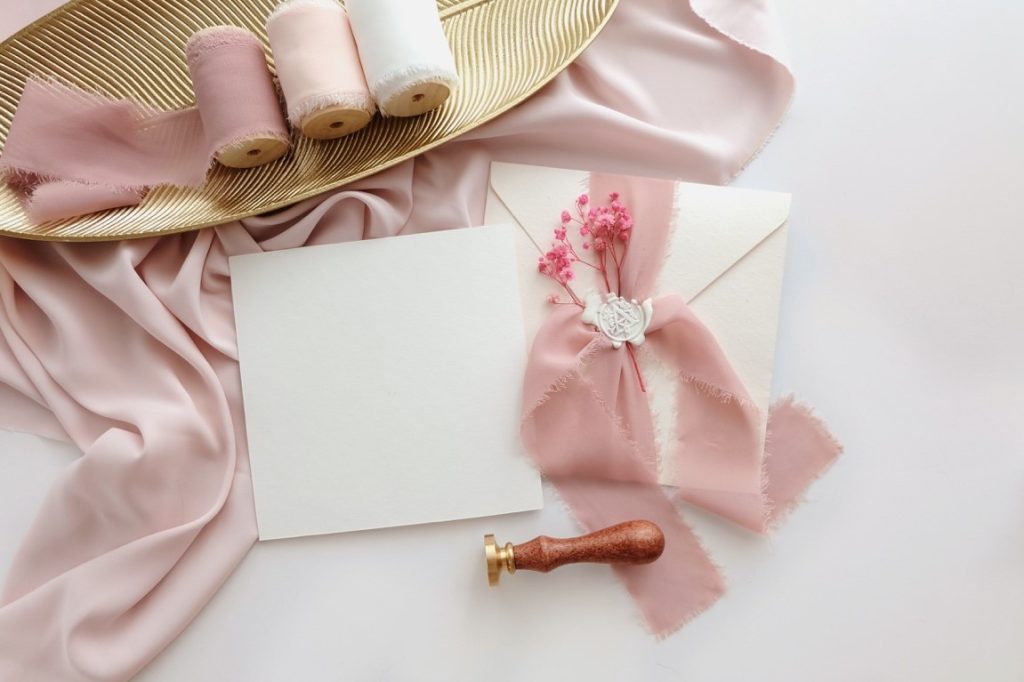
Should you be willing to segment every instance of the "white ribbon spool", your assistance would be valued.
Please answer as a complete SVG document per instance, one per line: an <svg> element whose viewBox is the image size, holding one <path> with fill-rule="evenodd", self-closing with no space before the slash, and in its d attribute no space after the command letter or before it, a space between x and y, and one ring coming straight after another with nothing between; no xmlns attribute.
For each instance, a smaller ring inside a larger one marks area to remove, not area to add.
<svg viewBox="0 0 1024 682"><path fill-rule="evenodd" d="M381 113L390 116L415 116L436 108L444 102L458 83L458 76L451 50L443 29L435 0L347 0L347 7L367 82Z"/></svg>

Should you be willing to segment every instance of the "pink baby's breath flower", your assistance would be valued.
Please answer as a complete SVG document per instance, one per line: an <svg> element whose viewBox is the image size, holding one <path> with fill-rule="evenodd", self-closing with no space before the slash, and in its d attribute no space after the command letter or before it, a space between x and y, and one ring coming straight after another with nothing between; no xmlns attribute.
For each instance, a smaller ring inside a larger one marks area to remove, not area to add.
<svg viewBox="0 0 1024 682"><path fill-rule="evenodd" d="M538 271L558 282L569 297L568 303L582 309L586 307L583 301L569 284L575 277L574 265L578 262L596 272L608 294L621 294L622 280L622 266L628 253L634 222L628 207L621 201L619 192L609 192L607 205L593 206L587 193L580 194L575 201L575 215L567 210L560 211L560 225L554 229L554 239L549 250L538 259ZM581 249L589 254L586 258L581 257L567 235L569 223L577 223ZM643 380L631 346L627 346L641 390L646 391ZM563 303L557 294L549 294L546 300L551 304Z"/></svg>
<svg viewBox="0 0 1024 682"><path fill-rule="evenodd" d="M539 259L538 268L542 273L550 276L563 285L574 278L573 264L576 260L570 247L565 241L552 243L552 248ZM564 228L559 228L563 235L560 239L564 239ZM556 236L560 231L556 229Z"/></svg>
<svg viewBox="0 0 1024 682"><path fill-rule="evenodd" d="M607 205L592 205L588 193L581 194L576 198L575 215L567 210L560 211L560 224L552 230L554 238L548 251L538 259L538 271L558 282L569 295L571 303L582 306L582 301L568 284L576 277L574 266L578 262L596 271L603 281L608 293L614 293L621 280L620 267L632 234L633 219L628 209L621 200L619 192L610 192ZM581 244L575 247L569 237L568 227L571 222L577 224ZM593 253L593 257L581 258L575 249L580 247L584 251ZM558 296L552 295L548 300L552 303L559 303Z"/></svg>

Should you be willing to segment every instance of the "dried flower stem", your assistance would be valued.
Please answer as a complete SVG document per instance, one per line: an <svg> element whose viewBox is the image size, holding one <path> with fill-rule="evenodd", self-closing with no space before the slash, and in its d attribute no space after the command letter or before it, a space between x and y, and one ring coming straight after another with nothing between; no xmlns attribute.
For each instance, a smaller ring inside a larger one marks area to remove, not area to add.
<svg viewBox="0 0 1024 682"><path fill-rule="evenodd" d="M626 345L629 356L639 383L640 388L643 393L646 393L646 387L632 344L627 343Z"/></svg>

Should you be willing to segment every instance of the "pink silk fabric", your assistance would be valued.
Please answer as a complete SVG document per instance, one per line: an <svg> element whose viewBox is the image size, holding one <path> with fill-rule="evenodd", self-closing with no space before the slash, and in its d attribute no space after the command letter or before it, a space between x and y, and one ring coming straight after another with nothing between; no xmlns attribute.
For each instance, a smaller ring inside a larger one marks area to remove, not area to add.
<svg viewBox="0 0 1024 682"><path fill-rule="evenodd" d="M668 635L716 601L725 589L720 573L658 482L658 447L647 395L643 392L625 346L616 349L603 333L582 321L579 307L557 305L534 339L524 383L523 440L544 475L553 482L581 525L589 532L636 517L656 521L666 535L665 553L650 565L615 567L655 634ZM774 455L766 462L760 413L711 332L701 323L678 294L668 293L653 298L653 315L642 349L671 367L677 379L676 443L671 448L680 496L755 531L762 533L839 454L839 446L807 410L787 401L774 409L768 423ZM614 190L633 214L635 225L621 272L618 295L640 301L655 295L653 288L663 263L673 220L675 183L647 178L594 174L590 177L590 196L599 203Z"/></svg>
<svg viewBox="0 0 1024 682"><path fill-rule="evenodd" d="M789 103L793 84L766 8L761 0L624 0L597 41L570 67L527 103L460 139L385 172L273 214L192 233L131 242L99 244L49 244L0 239L0 425L72 442L83 452L56 480L20 547L0 593L0 681L115 681L129 679L184 629L244 557L257 537L242 412L227 258L231 255L479 224L482 218L489 164L495 159L723 184L740 171L773 131ZM7 17L25 15L31 0L15 0L0 18L0 31L13 32Z"/></svg>

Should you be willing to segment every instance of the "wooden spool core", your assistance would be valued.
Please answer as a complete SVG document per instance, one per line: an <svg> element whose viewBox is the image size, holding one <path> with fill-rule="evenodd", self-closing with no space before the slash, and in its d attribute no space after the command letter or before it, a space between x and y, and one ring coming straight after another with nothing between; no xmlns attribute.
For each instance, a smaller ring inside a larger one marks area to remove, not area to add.
<svg viewBox="0 0 1024 682"><path fill-rule="evenodd" d="M427 82L408 89L400 93L389 100L384 108L388 115L398 117L408 117L420 115L437 108L447 100L451 93L449 86L440 82Z"/></svg>
<svg viewBox="0 0 1024 682"><path fill-rule="evenodd" d="M332 106L313 112L302 121L301 130L305 136L315 139L335 139L355 132L366 126L372 119L372 113L363 110L347 108L340 106Z"/></svg>
<svg viewBox="0 0 1024 682"><path fill-rule="evenodd" d="M289 148L288 143L277 138L269 137L253 137L220 149L216 155L217 161L226 167L242 169L256 167L273 161L286 154Z"/></svg>

